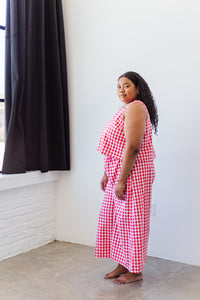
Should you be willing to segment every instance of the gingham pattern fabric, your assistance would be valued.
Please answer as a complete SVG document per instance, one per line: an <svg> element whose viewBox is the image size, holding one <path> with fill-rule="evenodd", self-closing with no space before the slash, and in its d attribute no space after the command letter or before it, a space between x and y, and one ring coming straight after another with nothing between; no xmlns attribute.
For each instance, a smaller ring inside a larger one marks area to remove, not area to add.
<svg viewBox="0 0 200 300"><path fill-rule="evenodd" d="M123 154L125 147L124 124L123 118L123 114L128 105L134 105L134 103L141 103L145 108L148 113L148 111L145 105L142 101L136 100L126 106L124 105L119 111L105 127L102 132L99 143L97 149L99 151L104 155L119 159L123 159ZM152 145L152 128L150 120L149 113L148 118L146 124L146 129L140 151L137 157L137 160L147 161L155 158L155 154L154 149Z"/></svg>
<svg viewBox="0 0 200 300"><path fill-rule="evenodd" d="M138 154L136 161L126 182L125 194L124 196L125 200L119 200L116 196L114 190L121 171L123 154L125 145L123 114L126 107L122 108L107 125L102 134L98 148L105 156L105 168L108 179L103 202L99 215L95 252L95 256L100 258L105 257L109 257L127 268L130 272L139 273L143 270L146 258L150 224L151 191L155 175L153 159L155 158L155 153L153 149L152 140L152 129L149 116L146 122L146 127L140 151ZM141 101L133 101L140 102L144 105Z"/></svg>

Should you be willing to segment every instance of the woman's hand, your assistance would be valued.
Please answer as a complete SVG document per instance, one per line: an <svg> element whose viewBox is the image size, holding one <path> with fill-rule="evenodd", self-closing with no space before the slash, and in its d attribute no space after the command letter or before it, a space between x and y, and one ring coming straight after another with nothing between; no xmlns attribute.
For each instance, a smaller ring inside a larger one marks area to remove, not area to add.
<svg viewBox="0 0 200 300"><path fill-rule="evenodd" d="M121 182L118 182L115 187L115 194L120 200L124 200L125 183Z"/></svg>
<svg viewBox="0 0 200 300"><path fill-rule="evenodd" d="M108 178L106 172L105 172L103 177L102 178L100 185L101 183L101 188L104 192L108 181Z"/></svg>

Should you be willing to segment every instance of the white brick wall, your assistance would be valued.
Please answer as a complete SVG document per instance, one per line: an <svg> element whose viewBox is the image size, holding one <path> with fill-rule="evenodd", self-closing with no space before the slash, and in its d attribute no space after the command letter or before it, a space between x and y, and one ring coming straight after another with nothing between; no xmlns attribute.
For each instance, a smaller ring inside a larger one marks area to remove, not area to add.
<svg viewBox="0 0 200 300"><path fill-rule="evenodd" d="M56 185L56 181L52 181L38 184L29 185L12 189L12 188L6 190L0 191L0 260L19 254L48 243L55 239L56 215L56 201L55 197Z"/></svg>

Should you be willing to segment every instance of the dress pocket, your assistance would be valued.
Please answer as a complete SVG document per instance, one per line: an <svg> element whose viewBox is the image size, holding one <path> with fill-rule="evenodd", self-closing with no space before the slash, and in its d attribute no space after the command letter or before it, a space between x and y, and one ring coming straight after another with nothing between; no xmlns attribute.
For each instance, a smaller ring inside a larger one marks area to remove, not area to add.
<svg viewBox="0 0 200 300"><path fill-rule="evenodd" d="M114 199L114 208L116 224L121 227L121 226L123 222L124 214L125 213L126 201L124 200L120 200L115 194Z"/></svg>

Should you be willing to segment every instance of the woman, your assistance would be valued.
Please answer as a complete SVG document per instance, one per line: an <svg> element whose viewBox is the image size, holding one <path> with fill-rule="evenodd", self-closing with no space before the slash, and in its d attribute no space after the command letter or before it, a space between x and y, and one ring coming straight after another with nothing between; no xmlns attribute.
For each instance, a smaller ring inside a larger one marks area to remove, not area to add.
<svg viewBox="0 0 200 300"><path fill-rule="evenodd" d="M158 118L156 106L149 88L144 79L138 74L134 72L127 72L119 77L117 91L119 99L125 104L107 125L103 130L97 150L101 152L105 157L105 172L101 181L101 187L105 194L99 216L95 254L96 257L108 257L119 263L118 266L111 272L105 275L105 279L114 278L114 283L121 284L128 283L143 279L142 272L146 258L150 224L150 214L152 185L155 177L154 164L155 153L153 148L152 139L152 126L157 131Z"/></svg>

